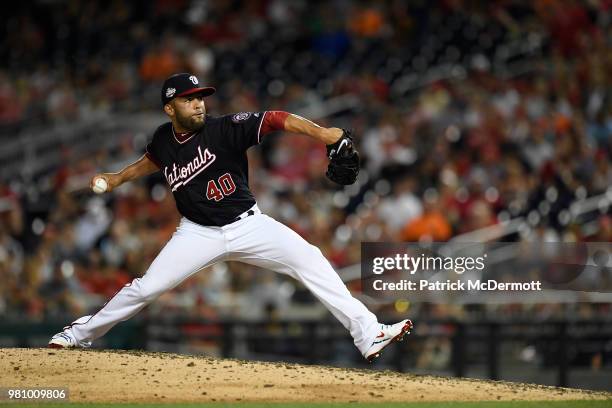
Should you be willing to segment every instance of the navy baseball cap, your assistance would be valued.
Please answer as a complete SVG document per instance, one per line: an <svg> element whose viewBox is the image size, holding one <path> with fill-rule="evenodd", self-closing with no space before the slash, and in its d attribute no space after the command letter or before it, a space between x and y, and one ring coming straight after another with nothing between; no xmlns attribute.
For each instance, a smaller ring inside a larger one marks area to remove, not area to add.
<svg viewBox="0 0 612 408"><path fill-rule="evenodd" d="M171 76L165 80L161 92L161 97L162 105L166 104L176 97L189 95L197 93L205 96L209 96L215 93L216 89L213 87L200 87L198 78L194 75L189 73L179 73Z"/></svg>

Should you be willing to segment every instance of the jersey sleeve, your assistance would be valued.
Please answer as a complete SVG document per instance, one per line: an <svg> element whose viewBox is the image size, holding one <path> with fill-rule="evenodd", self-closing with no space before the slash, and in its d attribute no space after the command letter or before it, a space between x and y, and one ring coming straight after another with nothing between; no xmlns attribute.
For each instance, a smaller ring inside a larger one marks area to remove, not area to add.
<svg viewBox="0 0 612 408"><path fill-rule="evenodd" d="M152 140L146 145L145 150L145 154L149 160L150 160L159 168L161 168L161 162L159 158L161 157L159 153L159 127L153 135Z"/></svg>
<svg viewBox="0 0 612 408"><path fill-rule="evenodd" d="M242 112L224 116L224 129L226 134L224 138L232 150L236 150L243 151L254 145L259 144L261 140L261 127L265 112Z"/></svg>

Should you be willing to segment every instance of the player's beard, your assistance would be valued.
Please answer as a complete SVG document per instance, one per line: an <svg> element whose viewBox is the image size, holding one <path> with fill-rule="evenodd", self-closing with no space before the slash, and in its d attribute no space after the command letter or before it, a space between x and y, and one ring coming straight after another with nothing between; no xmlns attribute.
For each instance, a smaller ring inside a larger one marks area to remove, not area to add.
<svg viewBox="0 0 612 408"><path fill-rule="evenodd" d="M186 116L182 116L177 112L176 116L176 120L181 127L190 131L197 131L201 129L204 125L205 119L205 113L200 116L192 116L194 115Z"/></svg>

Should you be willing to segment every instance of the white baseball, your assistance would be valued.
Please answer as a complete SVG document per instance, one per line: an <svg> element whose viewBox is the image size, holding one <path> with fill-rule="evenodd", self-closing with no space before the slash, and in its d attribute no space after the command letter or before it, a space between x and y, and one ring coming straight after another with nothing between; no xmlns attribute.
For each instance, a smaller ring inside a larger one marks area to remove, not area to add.
<svg viewBox="0 0 612 408"><path fill-rule="evenodd" d="M105 192L107 190L108 186L108 185L105 179L98 177L94 182L92 189L96 194L100 194Z"/></svg>

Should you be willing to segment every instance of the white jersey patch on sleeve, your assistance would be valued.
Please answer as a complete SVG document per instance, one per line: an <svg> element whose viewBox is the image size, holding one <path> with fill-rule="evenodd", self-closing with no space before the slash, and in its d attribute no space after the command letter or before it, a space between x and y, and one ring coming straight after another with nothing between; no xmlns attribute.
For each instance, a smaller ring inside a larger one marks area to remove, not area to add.
<svg viewBox="0 0 612 408"><path fill-rule="evenodd" d="M251 112L239 112L241 113L237 113L232 116L232 120L234 123L238 123L246 121L251 115Z"/></svg>

